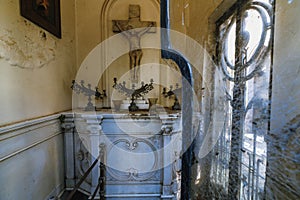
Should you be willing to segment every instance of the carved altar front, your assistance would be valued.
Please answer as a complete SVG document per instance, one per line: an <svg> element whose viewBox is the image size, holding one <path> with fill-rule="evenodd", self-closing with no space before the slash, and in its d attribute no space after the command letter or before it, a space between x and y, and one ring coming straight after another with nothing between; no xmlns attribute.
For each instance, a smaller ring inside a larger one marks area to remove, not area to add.
<svg viewBox="0 0 300 200"><path fill-rule="evenodd" d="M80 113L65 113L65 118L63 122L63 127L65 131L66 187L71 190L101 152L103 153L101 162L105 164L104 195L106 199L130 199L134 200L143 199L176 199L179 191L180 184L177 184L180 174L181 169L180 165L181 137L181 118L179 114L169 114L165 113L156 115L141 114L116 114L105 112L100 113L84 112ZM98 163L97 165L81 186L80 190L88 195L92 195L97 186L101 169Z"/></svg>

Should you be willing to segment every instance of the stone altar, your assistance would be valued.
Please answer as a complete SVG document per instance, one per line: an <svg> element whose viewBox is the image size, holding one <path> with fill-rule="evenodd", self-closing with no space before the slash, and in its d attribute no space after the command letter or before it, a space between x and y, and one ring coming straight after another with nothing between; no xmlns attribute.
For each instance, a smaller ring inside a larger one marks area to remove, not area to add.
<svg viewBox="0 0 300 200"><path fill-rule="evenodd" d="M180 166L181 136L181 116L177 113L170 114L166 113L151 116L144 113L129 114L125 113L114 114L108 111L106 112L92 112L64 113L65 118L62 125L65 131L65 140L66 188L71 189L93 162L98 155L100 151L104 152L105 174L105 193L104 195L106 199L125 199L130 200L149 199L153 200L157 199L175 199L179 190L180 184L176 184L181 170ZM98 164L80 187L81 191L90 196L92 195L97 186L100 172Z"/></svg>

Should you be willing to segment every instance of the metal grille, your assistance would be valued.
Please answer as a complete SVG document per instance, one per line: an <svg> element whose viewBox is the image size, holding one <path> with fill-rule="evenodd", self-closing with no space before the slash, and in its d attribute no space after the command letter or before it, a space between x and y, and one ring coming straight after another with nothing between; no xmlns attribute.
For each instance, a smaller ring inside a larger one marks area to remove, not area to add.
<svg viewBox="0 0 300 200"><path fill-rule="evenodd" d="M215 71L214 94L213 128L212 131L219 136L213 154L211 176L212 183L218 192L214 192L214 197L218 199L226 196L230 199L263 199L264 191L266 164L266 144L264 138L268 131L269 115L269 103L271 64L272 33L273 21L273 8L272 3L268 0L259 0L254 1L238 1L217 23L217 29L218 45L217 49L218 61L218 66Z"/></svg>

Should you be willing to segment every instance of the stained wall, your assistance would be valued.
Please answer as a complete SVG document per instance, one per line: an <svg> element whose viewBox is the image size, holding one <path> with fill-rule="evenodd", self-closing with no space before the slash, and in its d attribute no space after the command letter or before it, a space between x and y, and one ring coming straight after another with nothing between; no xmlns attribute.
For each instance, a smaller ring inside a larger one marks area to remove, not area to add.
<svg viewBox="0 0 300 200"><path fill-rule="evenodd" d="M299 21L300 1L276 1L276 6L275 21L273 71L272 92L270 133L268 139L268 157L267 182L267 199L297 199L300 195L300 175L299 144L300 140L299 136L300 126L300 92L299 88L300 82L300 52L299 48L300 38Z"/></svg>
<svg viewBox="0 0 300 200"><path fill-rule="evenodd" d="M20 14L19 0L12 0L8 1L0 1L0 169L1 173L0 182L1 188L0 199L48 199L59 194L64 188L64 170L63 137L59 119L60 114L51 115L71 108L71 91L70 86L76 70L75 37L75 13L74 2L70 0L61 1L61 17L62 39L58 38L24 18Z"/></svg>
<svg viewBox="0 0 300 200"><path fill-rule="evenodd" d="M300 112L299 89L299 72L300 68L299 63L299 24L298 19L299 7L299 1L291 0L282 1L278 0L275 5L275 24L273 54L273 68L271 106L270 135L266 138L268 145L268 160L266 194L268 199L283 199L287 198L292 199L299 198L299 161L299 116ZM226 0L220 5L221 1L181 1L171 1L171 27L176 30L186 34L194 39L213 55L214 45L214 22L236 1ZM209 120L210 104L209 96L211 91L206 91L208 90L213 77L211 77L213 67L213 63L203 63L202 67L205 78L202 84L204 101L203 117L204 121ZM192 170L196 173L192 176L197 179L191 183L196 183L191 191L196 195L208 190L205 188L209 182L209 177L205 176L209 173L209 156L205 162L198 169ZM201 144L201 137L198 142ZM197 83L201 83L200 79Z"/></svg>
<svg viewBox="0 0 300 200"><path fill-rule="evenodd" d="M67 1L61 1L61 15L62 39L58 38L24 18L20 14L20 6L18 0L13 0L9 1L0 1L0 92L0 126L3 125L51 114L70 109L71 107L71 94L70 85L71 81L74 77L75 71L76 56L75 51L75 15L74 2L69 0Z"/></svg>

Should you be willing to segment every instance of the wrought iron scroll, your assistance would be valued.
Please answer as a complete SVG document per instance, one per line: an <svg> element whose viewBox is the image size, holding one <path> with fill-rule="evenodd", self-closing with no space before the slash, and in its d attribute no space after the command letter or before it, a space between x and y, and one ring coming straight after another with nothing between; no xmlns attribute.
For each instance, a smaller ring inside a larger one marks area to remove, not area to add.
<svg viewBox="0 0 300 200"><path fill-rule="evenodd" d="M72 84L71 89L75 91L78 94L82 93L83 95L88 96L88 102L86 107L85 108L86 111L94 111L96 109L92 102L92 98L90 97L95 96L97 98L101 98L102 100L105 96L106 98L106 92L104 89L102 93L101 94L98 90L98 87L95 87L95 90L91 89L91 84L88 84L86 88L86 86L84 86L84 82L82 79L79 85L74 79L72 82Z"/></svg>
<svg viewBox="0 0 300 200"><path fill-rule="evenodd" d="M151 79L149 84L144 84L144 82L141 82L141 87L136 89L135 86L135 84L132 85L132 89L126 87L126 83L124 80L122 84L121 83L117 83L117 78L114 78L114 83L113 88L117 90L121 93L128 97L131 97L131 102L129 107L129 111L136 111L139 109L137 105L136 105L134 101L138 98L142 97L146 94L153 89L154 89L153 84L153 79Z"/></svg>
<svg viewBox="0 0 300 200"><path fill-rule="evenodd" d="M262 64L267 56L272 45L272 31L270 31L273 25L273 9L271 5L260 1L249 1L243 5L240 1L235 14L225 29L223 34L220 39L221 43L220 47L221 53L219 56L219 65L226 80L233 83L232 98L230 95L232 110L231 144L230 151L229 173L228 192L228 199L240 199L240 187L242 178L241 177L241 169L243 148L242 150L243 136L244 122L247 111L255 99L251 100L248 105L245 105L245 100L246 82L257 76L259 76L262 70L263 64ZM262 22L262 29L258 43L252 55L248 57L247 50L247 46L251 37L249 33L245 28L245 16L248 10L255 10L259 15ZM235 59L234 63L230 63L227 52L228 47L227 45L229 33L235 21L236 25L235 54ZM242 188L249 191L249 185L244 184ZM259 163L254 163L255 167L259 168ZM252 180L252 185L254 184L254 180ZM229 93L226 94L228 97ZM256 198L257 194L254 195Z"/></svg>

